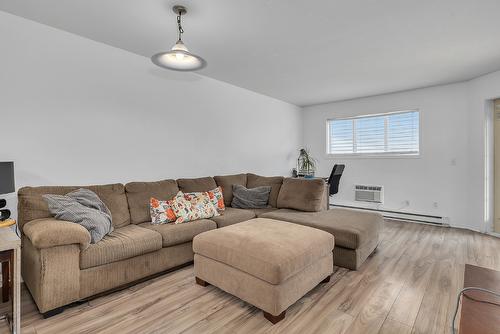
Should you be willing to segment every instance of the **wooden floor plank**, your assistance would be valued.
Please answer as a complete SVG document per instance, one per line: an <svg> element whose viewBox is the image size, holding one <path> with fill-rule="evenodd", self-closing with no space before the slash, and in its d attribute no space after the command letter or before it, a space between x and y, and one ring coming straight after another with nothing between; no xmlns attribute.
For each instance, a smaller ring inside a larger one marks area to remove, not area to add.
<svg viewBox="0 0 500 334"><path fill-rule="evenodd" d="M380 328L379 334L410 334L412 329L413 328L397 321L387 318L384 322L381 329Z"/></svg>
<svg viewBox="0 0 500 334"><path fill-rule="evenodd" d="M361 334L378 333L384 322L392 306L402 287L403 283L401 282L384 281L380 288L373 293L357 316L352 324L347 331L349 333L359 333Z"/></svg>
<svg viewBox="0 0 500 334"><path fill-rule="evenodd" d="M274 326L266 320L258 309L212 286L204 288L195 284L192 266L187 267L114 293L68 308L63 313L48 319L42 319L26 288L22 287L22 333L44 334L55 333L237 333L267 334L292 333L302 334L315 333L376 333L383 334L402 333L449 333L456 295L463 283L463 270L465 262L500 270L500 239L471 231L386 220L377 251L357 272L336 267L330 283L321 284L288 309L284 320ZM8 305L0 304L0 311L8 309ZM0 334L6 333L5 327L0 326Z"/></svg>
<svg viewBox="0 0 500 334"><path fill-rule="evenodd" d="M414 270L409 280L405 282L400 293L392 306L388 318L402 323L412 328L420 307L423 298L431 279L432 279L431 274L433 268L433 264L425 263L420 265L414 264Z"/></svg>

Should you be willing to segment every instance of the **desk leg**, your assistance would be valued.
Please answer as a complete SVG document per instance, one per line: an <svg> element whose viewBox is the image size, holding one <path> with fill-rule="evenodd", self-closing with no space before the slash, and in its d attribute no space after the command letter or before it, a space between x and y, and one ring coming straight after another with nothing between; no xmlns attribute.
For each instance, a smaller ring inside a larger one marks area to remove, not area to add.
<svg viewBox="0 0 500 334"><path fill-rule="evenodd" d="M9 297L10 291L9 287L10 273L10 268L9 261L4 261L6 262L2 262L2 303L5 303L9 301Z"/></svg>
<svg viewBox="0 0 500 334"><path fill-rule="evenodd" d="M13 328L12 332L15 334L21 334L20 328L21 306L20 282L21 276L21 251L20 246L14 249L13 255L14 259L11 263L11 267L13 267L13 275L12 279L13 283L12 285L13 303Z"/></svg>

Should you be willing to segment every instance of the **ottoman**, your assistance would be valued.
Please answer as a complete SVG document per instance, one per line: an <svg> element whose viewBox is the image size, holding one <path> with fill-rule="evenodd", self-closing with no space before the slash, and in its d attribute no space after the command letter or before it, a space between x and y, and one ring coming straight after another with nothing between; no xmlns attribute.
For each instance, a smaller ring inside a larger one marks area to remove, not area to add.
<svg viewBox="0 0 500 334"><path fill-rule="evenodd" d="M271 219L258 218L199 234L193 240L194 262L194 271L197 283L203 286L211 284L263 310L265 317L274 324L285 317L286 309L293 304L319 283L328 282L333 270L333 258L334 238L330 233L309 227Z"/></svg>

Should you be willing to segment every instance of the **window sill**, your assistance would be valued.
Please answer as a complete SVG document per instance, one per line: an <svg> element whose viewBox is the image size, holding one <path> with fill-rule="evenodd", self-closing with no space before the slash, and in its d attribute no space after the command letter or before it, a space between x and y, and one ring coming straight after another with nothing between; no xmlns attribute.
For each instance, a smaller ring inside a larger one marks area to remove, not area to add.
<svg viewBox="0 0 500 334"><path fill-rule="evenodd" d="M396 153L384 153L362 154L350 153L348 154L326 154L325 158L333 160L334 159L338 160L341 159L379 159L377 158L384 159L419 159L422 155L419 153L412 154Z"/></svg>

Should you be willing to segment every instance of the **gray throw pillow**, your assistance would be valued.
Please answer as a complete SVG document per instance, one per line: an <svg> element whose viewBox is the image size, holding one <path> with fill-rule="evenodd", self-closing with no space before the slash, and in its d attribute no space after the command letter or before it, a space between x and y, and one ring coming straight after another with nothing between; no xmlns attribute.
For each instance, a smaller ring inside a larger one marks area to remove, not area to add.
<svg viewBox="0 0 500 334"><path fill-rule="evenodd" d="M95 243L101 240L107 234L113 231L111 212L95 193L87 189L80 188L65 195L55 195L49 194L41 196L47 201L49 211L55 218L79 224L86 228L89 232L91 236L91 243Z"/></svg>
<svg viewBox="0 0 500 334"><path fill-rule="evenodd" d="M268 207L269 198L271 190L271 186L262 186L254 188L248 189L245 186L233 184L233 198L231 203L231 207L235 208L248 209L253 209L264 208Z"/></svg>

